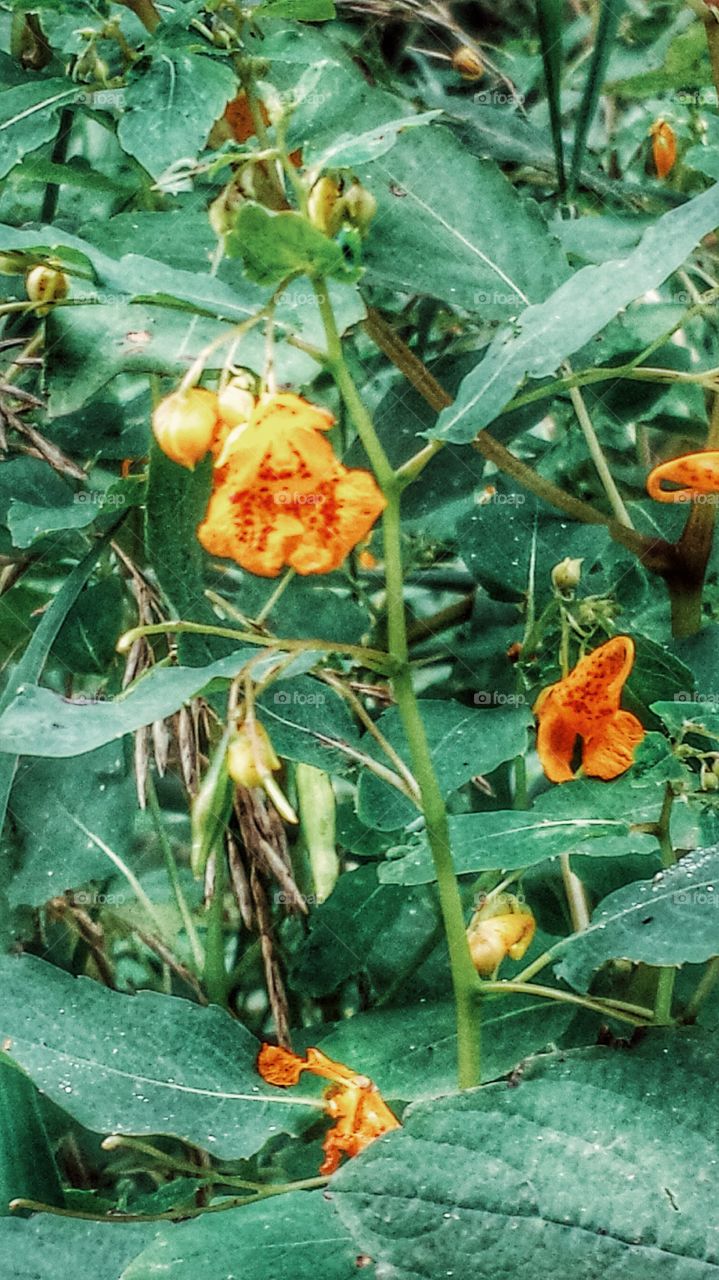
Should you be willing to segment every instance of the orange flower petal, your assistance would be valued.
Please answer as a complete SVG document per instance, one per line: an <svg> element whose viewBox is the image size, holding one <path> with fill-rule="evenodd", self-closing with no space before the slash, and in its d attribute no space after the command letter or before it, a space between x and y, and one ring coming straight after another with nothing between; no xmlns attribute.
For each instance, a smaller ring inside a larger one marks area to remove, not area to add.
<svg viewBox="0 0 719 1280"><path fill-rule="evenodd" d="M387 1106L377 1088L369 1078L330 1058L317 1048L310 1047L305 1058L280 1047L263 1044L258 1057L257 1065L260 1075L269 1083L283 1087L297 1083L302 1072L306 1070L333 1082L325 1094L325 1111L334 1123L326 1135L323 1145L325 1156L319 1173L332 1174L339 1165L342 1154L353 1156L364 1150L367 1145L390 1130L400 1127L399 1122Z"/></svg>
<svg viewBox="0 0 719 1280"><path fill-rule="evenodd" d="M662 179L668 176L675 163L677 151L676 135L670 125L664 119L659 119L651 127L653 158L658 177Z"/></svg>
<svg viewBox="0 0 719 1280"><path fill-rule="evenodd" d="M619 636L610 640L580 660L566 677L541 693L534 708L538 721L537 750L547 778L555 782L567 781L572 777L571 762L577 736L584 740L583 762L586 773L606 779L616 777L631 765L634 749L643 736L644 730L637 718L619 710L622 690L632 666L635 650L631 637Z"/></svg>
<svg viewBox="0 0 719 1280"><path fill-rule="evenodd" d="M556 708L551 698L551 692L545 690L550 696L544 698L543 705L544 709L540 711L538 702L534 709L538 717L537 752L545 773L550 781L557 783L571 780L573 776L571 764L578 731L570 719L566 719L562 707Z"/></svg>
<svg viewBox="0 0 719 1280"><path fill-rule="evenodd" d="M644 737L644 729L640 721L631 712L619 710L611 717L604 721L595 734L584 741L583 754L583 762L586 774L606 780L611 780L627 770L631 766L635 750Z"/></svg>
<svg viewBox="0 0 719 1280"><path fill-rule="evenodd" d="M266 1082L280 1087L286 1087L298 1083L302 1071L306 1069L307 1065L306 1061L298 1055L280 1046L276 1046L265 1043L261 1047L257 1061L257 1068L259 1073Z"/></svg>
<svg viewBox="0 0 719 1280"><path fill-rule="evenodd" d="M662 502L686 502L702 494L719 492L719 451L705 451L685 455L672 459L654 468L647 479L647 490L651 498ZM667 490L662 487L664 481L682 486L675 490Z"/></svg>

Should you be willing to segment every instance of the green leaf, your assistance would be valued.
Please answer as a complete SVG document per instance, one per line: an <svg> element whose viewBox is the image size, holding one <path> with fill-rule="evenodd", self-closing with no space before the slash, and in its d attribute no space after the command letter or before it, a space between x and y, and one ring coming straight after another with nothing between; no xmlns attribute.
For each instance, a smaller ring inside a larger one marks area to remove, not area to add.
<svg viewBox="0 0 719 1280"><path fill-rule="evenodd" d="M327 275L343 278L347 277L347 266L339 242L329 238L296 212L274 212L248 201L241 207L235 227L226 239L227 252L232 255L241 256L250 279L262 285L275 285L291 274L302 274L310 277Z"/></svg>
<svg viewBox="0 0 719 1280"><path fill-rule="evenodd" d="M157 665L116 697L89 703L81 698L74 701L60 697L47 689L30 686L17 689L14 699L0 718L0 752L57 757L80 755L101 746L156 720L166 718L215 679L231 680L257 649L248 646L203 667L169 667Z"/></svg>
<svg viewBox="0 0 719 1280"><path fill-rule="evenodd" d="M54 137L58 128L58 114L62 107L78 96L80 89L63 78L37 79L33 78L26 83L6 89L0 99L0 178L4 177L28 153L33 151Z"/></svg>
<svg viewBox="0 0 719 1280"><path fill-rule="evenodd" d="M132 76L125 93L125 108L118 129L118 138L124 150L135 157L154 178L158 178L172 165L182 159L194 160L204 145L214 122L221 116L228 101L236 92L236 76L229 63L181 50L163 50L154 56L149 68Z"/></svg>
<svg viewBox="0 0 719 1280"><path fill-rule="evenodd" d="M365 245L364 258L371 280L393 289L436 297L490 319L505 318L546 297L566 275L566 263L557 242L549 232L535 203L520 198L493 161L476 159L448 130L434 126L403 135L389 155L359 171L360 178L378 200L378 211Z"/></svg>
<svg viewBox="0 0 719 1280"><path fill-rule="evenodd" d="M442 114L440 110L432 110L384 123L360 135L342 134L331 145L323 147L318 155L310 147L308 159L320 169L352 167L375 160L389 151L401 136L409 130L425 126Z"/></svg>
<svg viewBox="0 0 719 1280"><path fill-rule="evenodd" d="M609 959L623 958L656 966L677 966L686 963L700 963L719 953L719 848L715 847L686 854L676 865L657 873L651 881L645 880L623 886L600 903L587 929L558 945L557 950L565 953L556 973L578 990L587 990L595 970Z"/></svg>
<svg viewBox="0 0 719 1280"><path fill-rule="evenodd" d="M226 1214L205 1215L192 1222L163 1228L152 1243L122 1272L121 1280L144 1280L160 1274L167 1280L228 1280L236 1276L246 1280L318 1280L351 1280L356 1270L357 1249L349 1233L320 1191L277 1196ZM63 1275L53 1275L51 1280L67 1280ZM372 1270L364 1274L372 1280Z"/></svg>
<svg viewBox="0 0 719 1280"><path fill-rule="evenodd" d="M325 21L333 19L336 15L336 11L333 0L262 0L253 11L253 15L276 18L286 18L296 21Z"/></svg>
<svg viewBox="0 0 719 1280"><path fill-rule="evenodd" d="M241 1023L217 1007L201 1007L180 999L149 992L127 997L86 978L76 978L33 956L0 959L4 995L0 1019L0 1036L10 1039L8 1054L47 1095L83 1125L98 1133L171 1134L204 1147L220 1158L242 1159L254 1154L275 1132L291 1132L316 1114L316 1102L265 1086L254 1068L259 1044Z"/></svg>
<svg viewBox="0 0 719 1280"><path fill-rule="evenodd" d="M580 854L596 857L622 857L630 853L653 853L658 845L654 836L631 829L637 820L636 811L620 816L585 816L580 812L575 816L563 810L553 817L550 805L536 806L532 812L503 811L450 816L450 841L457 875L475 874L485 870L508 870L531 866L564 853ZM424 836L420 836L414 848L403 857L386 861L378 870L382 883L413 885L433 882L436 878L432 857ZM661 795L655 799L656 819L661 807ZM582 798L574 794L575 805Z"/></svg>
<svg viewBox="0 0 719 1280"><path fill-rule="evenodd" d="M132 841L135 812L134 782L128 773L122 749L113 743L89 754L66 761L36 759L21 761L10 798L9 811L19 855L19 865L8 886L10 905L25 904L40 906L57 894L77 887L92 879L105 880L115 869L99 847L88 839L87 830L115 851L127 849ZM84 830L77 826L74 818L82 822ZM63 834L59 853L59 833Z"/></svg>
<svg viewBox="0 0 719 1280"><path fill-rule="evenodd" d="M678 269L698 242L719 223L719 187L714 187L658 219L643 235L638 247L621 260L584 267L558 288L545 303L526 309L510 330L504 330L496 337L478 366L464 379L455 403L441 413L433 436L457 443L466 443L499 415L527 375L534 380L553 374L564 359L585 345L622 309L636 298L659 285Z"/></svg>
<svg viewBox="0 0 719 1280"><path fill-rule="evenodd" d="M342 1022L328 1035L323 1035L317 1045L336 1060L348 1063L370 1076L385 1098L417 1101L452 1093L456 1087L456 1013L452 1002L428 1003L359 1014ZM508 1000L485 1002L482 1011L482 1081L487 1082L509 1073L524 1057L549 1047L560 1038L574 1015L572 1008L553 1002L514 997Z"/></svg>
<svg viewBox="0 0 719 1280"><path fill-rule="evenodd" d="M22 657L13 670L11 679L0 697L0 723L7 710L22 692L31 694L44 666L53 644L68 613L91 574L108 538L109 533L100 539L84 558L69 574L47 608ZM19 743L9 742L7 750L8 754L0 757L0 831L4 825L8 801L17 764L17 756L21 749Z"/></svg>
<svg viewBox="0 0 719 1280"><path fill-rule="evenodd" d="M60 506L37 506L14 500L9 509L7 522L12 538L14 546L23 549L31 546L34 542L50 533L61 531L84 529L93 522L97 514L97 509L90 504L76 504L71 502Z"/></svg>
<svg viewBox="0 0 719 1280"><path fill-rule="evenodd" d="M714 701L692 701L688 695L676 694L674 702L664 701L653 702L650 709L658 716L667 727L673 739L681 739L687 735L697 735L719 740L719 708Z"/></svg>
<svg viewBox="0 0 719 1280"><path fill-rule="evenodd" d="M299 675L293 679L280 677L259 700L264 724L270 734L275 751L284 758L309 764L331 773L346 773L353 763L337 744L358 745L359 734L345 701L331 688L307 676Z"/></svg>
<svg viewBox="0 0 719 1280"><path fill-rule="evenodd" d="M54 1155L40 1110L37 1092L31 1082L4 1054L0 1054L0 1215L10 1214L9 1203L15 1198L35 1199L43 1203L63 1206L64 1199Z"/></svg>
<svg viewBox="0 0 719 1280"><path fill-rule="evenodd" d="M601 0L593 50L576 122L570 181L572 189L576 188L583 162L589 132L602 88L609 58L626 5L625 0Z"/></svg>
<svg viewBox="0 0 719 1280"><path fill-rule="evenodd" d="M73 1220L57 1216L39 1214L28 1220L0 1219L0 1269L14 1280L76 1280L78 1272L78 1258L92 1257L93 1280L117 1280L126 1264L132 1261L157 1234L157 1226L149 1224L126 1224L119 1228L116 1224Z"/></svg>
<svg viewBox="0 0 719 1280"><path fill-rule="evenodd" d="M471 708L452 702L426 699L421 701L420 708L439 784L445 795L456 790L474 775L491 773L503 762L523 753L526 748L527 728L531 721L530 709L523 705L488 709ZM399 792L365 769L360 776L358 795L358 814L365 824L385 830L397 829L418 816L416 808ZM390 707L379 719L378 728L409 765L410 758L398 710ZM361 742L366 753L386 763L386 758L374 740L368 735Z"/></svg>
<svg viewBox="0 0 719 1280"><path fill-rule="evenodd" d="M114 661L116 644L123 629L123 589L121 581L115 577L107 577L82 592L69 614L53 646L53 654L68 670L77 674L104 674Z"/></svg>
<svg viewBox="0 0 719 1280"><path fill-rule="evenodd" d="M563 11L561 0L536 0L537 23L541 46L546 90L559 187L562 192L566 189L562 124L561 86L563 57Z"/></svg>
<svg viewBox="0 0 719 1280"><path fill-rule="evenodd" d="M402 1128L373 1143L363 1155L349 1162L332 1180L332 1199L360 1249L392 1280L431 1280L451 1274L458 1278L540 1280L551 1275L586 1280L608 1275L634 1280L663 1275L672 1280L711 1280L719 1266L713 1222L718 1187L715 1154L719 1131L715 1109L706 1105L719 1084L715 1037L699 1032L655 1033L627 1054L601 1048L583 1049L530 1061L517 1088L495 1084L410 1109Z"/></svg>

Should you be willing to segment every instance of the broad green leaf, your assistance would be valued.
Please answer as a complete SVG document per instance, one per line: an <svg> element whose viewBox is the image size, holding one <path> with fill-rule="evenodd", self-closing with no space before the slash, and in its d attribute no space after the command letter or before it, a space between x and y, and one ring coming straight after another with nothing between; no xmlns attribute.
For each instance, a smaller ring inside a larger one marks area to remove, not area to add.
<svg viewBox="0 0 719 1280"><path fill-rule="evenodd" d="M628 884L611 894L599 904L586 930L572 936L555 949L564 955L556 974L578 990L587 990L596 969L610 959L622 958L657 966L677 966L686 963L697 964L719 954L719 851L716 846L687 854L675 865L656 874L652 879Z"/></svg>
<svg viewBox="0 0 719 1280"><path fill-rule="evenodd" d="M552 816L550 806L530 812L503 811L450 816L450 837L455 869L458 875L473 874L486 870L508 870L531 866L564 853L580 854L596 857L622 857L630 853L653 853L658 844L653 836L633 830L636 815L598 817L562 815ZM414 848L402 857L384 862L379 869L380 880L384 883L411 885L429 883L436 879L431 853L424 837L419 837ZM660 795L655 802L656 818L662 803Z"/></svg>
<svg viewBox="0 0 719 1280"><path fill-rule="evenodd" d="M157 1226L153 1224L127 1224L122 1226L70 1219L41 1213L29 1219L0 1219L0 1268L4 1274L16 1280L77 1280L79 1258L92 1258L93 1280L117 1280L126 1264L134 1259L157 1234Z"/></svg>
<svg viewBox="0 0 719 1280"><path fill-rule="evenodd" d="M217 617L205 596L204 568L205 558L197 537L197 527L204 517L212 487L212 466L210 457L192 471L169 459L153 438L150 450L145 521L145 547L148 560L156 576L172 616L203 625L217 625ZM178 636L178 653L182 664L200 666L229 653L233 642L218 637L190 633Z"/></svg>
<svg viewBox="0 0 719 1280"><path fill-rule="evenodd" d="M386 1098L416 1101L452 1093L456 1088L457 1043L455 1010L452 1002L427 1003L359 1014L342 1022L328 1035L323 1035L318 1044L329 1056L352 1065L358 1070L370 1076ZM486 1001L481 1010L482 1048L482 1081L487 1082L511 1071L525 1056L552 1046L560 1037L574 1015L571 1008L558 1002L513 997L494 1002Z"/></svg>
<svg viewBox="0 0 719 1280"><path fill-rule="evenodd" d="M87 837L88 830L115 851L123 851L131 845L135 812L135 789L121 747L109 744L95 752L65 761L32 759L21 761L10 798L9 813L18 852L18 865L7 889L10 905L26 904L40 906L56 895L77 887L92 879L105 880L116 869L101 849Z"/></svg>
<svg viewBox="0 0 719 1280"><path fill-rule="evenodd" d="M227 253L242 257L249 278L261 285L274 285L286 277L296 273L311 277L323 275L346 277L347 267L339 242L325 235L298 213L292 211L273 212L248 201L241 207L235 227L226 239Z"/></svg>
<svg viewBox="0 0 719 1280"><path fill-rule="evenodd" d="M543 304L527 308L509 330L503 330L493 341L486 355L462 384L455 403L441 413L433 436L458 443L467 443L500 413L525 378L537 379L553 374L564 359L578 350L636 298L663 283L681 265L699 241L719 223L719 187L715 186L658 219L644 234L637 248L621 260L583 267L557 289Z"/></svg>
<svg viewBox="0 0 719 1280"><path fill-rule="evenodd" d="M244 1159L258 1150L275 1132L293 1132L316 1114L317 1102L265 1086L255 1068L259 1044L241 1023L216 1007L200 1007L185 1000L146 991L132 997L116 993L87 978L75 978L36 957L0 959L4 995L0 1012L0 1035L9 1041L7 1052L45 1094L87 1128L100 1133L171 1134L204 1147L220 1158Z"/></svg>
<svg viewBox="0 0 719 1280"><path fill-rule="evenodd" d="M261 0L252 13L258 16L276 18L285 18L297 21L323 21L330 20L336 16L335 6L332 0Z"/></svg>
<svg viewBox="0 0 719 1280"><path fill-rule="evenodd" d="M0 1215L10 1215L9 1204L15 1198L35 1199L43 1203L63 1206L64 1199L54 1155L38 1103L37 1092L31 1082L4 1054L0 1054Z"/></svg>
<svg viewBox="0 0 719 1280"><path fill-rule="evenodd" d="M606 529L573 522L503 477L493 477L491 497L485 502L475 503L459 522L457 536L462 558L475 579L496 599L522 599L531 587L530 574L534 568L534 590L538 599L547 599L551 592L551 569L566 556L583 560L582 592L596 592L596 579L587 579L596 566L601 572L601 564L612 542ZM492 555L487 554L487 547L492 547Z"/></svg>
<svg viewBox="0 0 719 1280"><path fill-rule="evenodd" d="M153 177L157 178L176 162L185 159L194 160L206 141L213 124L222 114L226 104L235 93L237 81L229 60L221 61L181 50L163 51L155 53L150 67L133 75L125 92L125 109L118 128L118 138L124 149L138 160Z"/></svg>
<svg viewBox="0 0 719 1280"><path fill-rule="evenodd" d="M425 699L419 704L439 783L445 795L456 790L474 775L490 773L502 763L524 752L531 715L528 707L523 705L489 708L467 707L454 702ZM398 791L365 768L360 777L358 796L358 814L367 825L386 830L393 830L418 817L417 809ZM379 718L378 726L383 734L409 765L410 756L397 708L391 708ZM386 764L387 760L374 740L367 735L362 741L364 751Z"/></svg>
<svg viewBox="0 0 719 1280"><path fill-rule="evenodd" d="M603 1048L582 1049L529 1061L516 1089L500 1083L410 1109L402 1128L373 1143L363 1155L349 1162L332 1180L332 1200L360 1248L393 1280L431 1280L451 1274L459 1280L543 1280L551 1276L593 1280L601 1276L638 1280L661 1276L671 1280L711 1280L719 1264L713 1213L717 1195L716 1145L719 1135L715 1109L706 1105L719 1084L715 1038L702 1032L654 1033L626 1054Z"/></svg>
<svg viewBox="0 0 719 1280"><path fill-rule="evenodd" d="M16 690L14 699L0 718L0 752L59 757L79 755L116 740L142 726L170 716L185 702L200 692L214 679L231 680L248 660L257 654L257 649L248 646L204 667L168 667L157 665L115 698L90 702L82 698L74 700L62 698L47 689L28 685Z"/></svg>
<svg viewBox="0 0 719 1280"><path fill-rule="evenodd" d="M390 151L399 138L409 130L425 126L442 114L439 110L434 110L386 122L363 134L357 135L342 135L332 144L323 148L318 156L310 147L308 159L320 168L349 168L373 161Z"/></svg>
<svg viewBox="0 0 719 1280"><path fill-rule="evenodd" d="M437 924L436 908L426 893L378 883L376 867L372 864L359 867L341 876L328 899L311 912L308 931L294 953L290 967L290 983L297 991L317 997L328 996L351 977L364 972L377 990L382 990L396 978L398 957L416 952L422 941L431 935Z"/></svg>
<svg viewBox="0 0 719 1280"><path fill-rule="evenodd" d="M293 679L279 678L260 699L263 721L271 737L276 752L287 759L303 762L332 773L344 773L354 764L354 760L342 753L341 744L358 745L358 731L345 701L331 688L307 676L299 675Z"/></svg>
<svg viewBox="0 0 719 1280"><path fill-rule="evenodd" d="M672 738L681 739L686 736L697 735L719 740L719 708L714 700L713 695L705 701L693 701L689 692L675 694L675 701L659 701L651 703L651 709L667 727Z"/></svg>
<svg viewBox="0 0 719 1280"><path fill-rule="evenodd" d="M0 98L0 178L4 177L23 157L54 137L58 127L58 112L79 95L79 87L62 78L37 79L32 77L25 83L4 90Z"/></svg>
<svg viewBox="0 0 719 1280"><path fill-rule="evenodd" d="M14 546L23 549L31 546L34 542L48 534L60 531L84 529L93 522L98 510L88 503L70 503L60 506L36 506L20 501L13 501L8 512L8 525Z"/></svg>
<svg viewBox="0 0 719 1280"><path fill-rule="evenodd" d="M378 211L365 245L364 258L372 281L397 290L432 296L490 319L505 318L546 297L566 275L567 267L559 246L547 228L536 205L519 197L494 162L475 158L448 130L434 126L403 135L389 155L358 171L363 182L378 199Z"/></svg>
<svg viewBox="0 0 719 1280"><path fill-rule="evenodd" d="M282 1195L223 1214L206 1215L188 1223L163 1227L143 1252L123 1270L119 1280L146 1280L160 1274L168 1280L230 1280L234 1277L250 1280L340 1280L351 1280L356 1271L357 1249L350 1234L320 1191ZM72 1276L53 1275L51 1280L73 1280ZM373 1268L363 1273L370 1280L375 1276Z"/></svg>
<svg viewBox="0 0 719 1280"><path fill-rule="evenodd" d="M45 611L20 660L14 668L11 676L0 698L0 720L22 691L32 694L36 682L39 678L53 644L68 613L91 574L108 538L108 534L97 542L84 558L69 574ZM21 750L20 743L9 742L6 756L0 755L0 831L4 825L8 800L17 764L17 757Z"/></svg>
<svg viewBox="0 0 719 1280"><path fill-rule="evenodd" d="M123 629L123 586L118 577L106 577L83 591L70 612L53 646L53 657L63 664L67 670L76 674L106 674L116 656L116 644Z"/></svg>

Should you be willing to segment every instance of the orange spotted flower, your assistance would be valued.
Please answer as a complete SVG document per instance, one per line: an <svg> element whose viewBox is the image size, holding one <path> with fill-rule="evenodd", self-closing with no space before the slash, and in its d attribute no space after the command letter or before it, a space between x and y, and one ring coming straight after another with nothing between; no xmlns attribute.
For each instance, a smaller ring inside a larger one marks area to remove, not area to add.
<svg viewBox="0 0 719 1280"><path fill-rule="evenodd" d="M327 1134L323 1146L325 1157L320 1169L321 1174L332 1174L338 1167L343 1153L351 1157L360 1153L375 1139L401 1125L387 1106L373 1082L366 1076L358 1074L343 1064L334 1061L316 1048L309 1048L304 1058L281 1047L263 1044L258 1059L258 1070L265 1082L285 1088L297 1083L302 1072L308 1071L331 1082L324 1094L326 1112L335 1122Z"/></svg>
<svg viewBox="0 0 719 1280"><path fill-rule="evenodd" d="M719 452L710 450L677 457L661 464L653 469L647 480L647 491L653 499L663 502L686 502L705 494L719 493ZM676 489L666 489L662 486L665 481L682 487Z"/></svg>
<svg viewBox="0 0 719 1280"><path fill-rule="evenodd" d="M572 762L577 737L582 739L582 760L584 771L589 776L610 780L625 772L632 763L635 748L643 740L644 728L634 715L619 708L622 690L632 667L635 652L633 640L626 636L616 636L582 658L566 677L542 691L534 707L538 722L537 751L546 776L555 783L573 779Z"/></svg>
<svg viewBox="0 0 719 1280"><path fill-rule="evenodd" d="M268 577L276 577L284 566L290 566L300 574L324 574L340 567L350 550L366 538L384 507L384 499L370 472L345 467L337 458L323 433L333 426L332 414L290 392L260 397L247 423L234 428L224 441L216 461L211 499L197 537L211 555L233 559L249 572Z"/></svg>

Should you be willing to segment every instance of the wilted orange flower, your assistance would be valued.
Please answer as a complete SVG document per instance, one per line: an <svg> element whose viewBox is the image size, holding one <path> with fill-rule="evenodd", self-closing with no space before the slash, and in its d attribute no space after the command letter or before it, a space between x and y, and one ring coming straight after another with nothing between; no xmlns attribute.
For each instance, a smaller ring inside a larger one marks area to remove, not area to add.
<svg viewBox="0 0 719 1280"><path fill-rule="evenodd" d="M687 502L703 494L719 492L719 451L703 451L678 457L661 464L653 469L647 480L647 491L653 499L663 502ZM667 490L662 487L664 480L684 487L673 490Z"/></svg>
<svg viewBox="0 0 719 1280"><path fill-rule="evenodd" d="M536 922L532 912L512 894L501 894L498 898L482 904L474 914L467 929L467 939L474 966L481 975L487 976L493 973L505 958L520 960L531 945L536 929Z"/></svg>
<svg viewBox="0 0 719 1280"><path fill-rule="evenodd" d="M634 715L620 708L621 693L633 663L635 650L632 638L618 635L580 660L566 677L542 691L534 707L538 722L537 751L546 775L552 782L564 782L574 777L571 766L577 736L583 741L582 760L586 775L608 780L615 778L630 767L636 746L643 740L644 728Z"/></svg>
<svg viewBox="0 0 719 1280"><path fill-rule="evenodd" d="M335 1122L327 1134L323 1146L325 1158L320 1168L321 1174L332 1174L338 1167L343 1152L351 1157L360 1153L375 1139L401 1125L387 1106L373 1082L366 1076L358 1074L343 1064L334 1061L316 1048L309 1048L304 1058L281 1047L263 1044L257 1062L259 1073L266 1082L285 1088L297 1083L304 1070L333 1082L324 1094L326 1112Z"/></svg>
<svg viewBox="0 0 719 1280"><path fill-rule="evenodd" d="M365 470L345 468L322 433L333 425L332 414L292 393L261 396L247 424L236 427L225 439L214 474L213 491L204 521L197 531L201 543L210 554L235 560L245 569L261 576L275 577L286 564L301 574L327 573L341 565L349 551L366 537L386 503L372 475Z"/></svg>
<svg viewBox="0 0 719 1280"><path fill-rule="evenodd" d="M673 129L665 120L660 118L651 127L649 131L652 141L653 159L658 177L662 179L668 176L675 163L677 154L676 137Z"/></svg>

